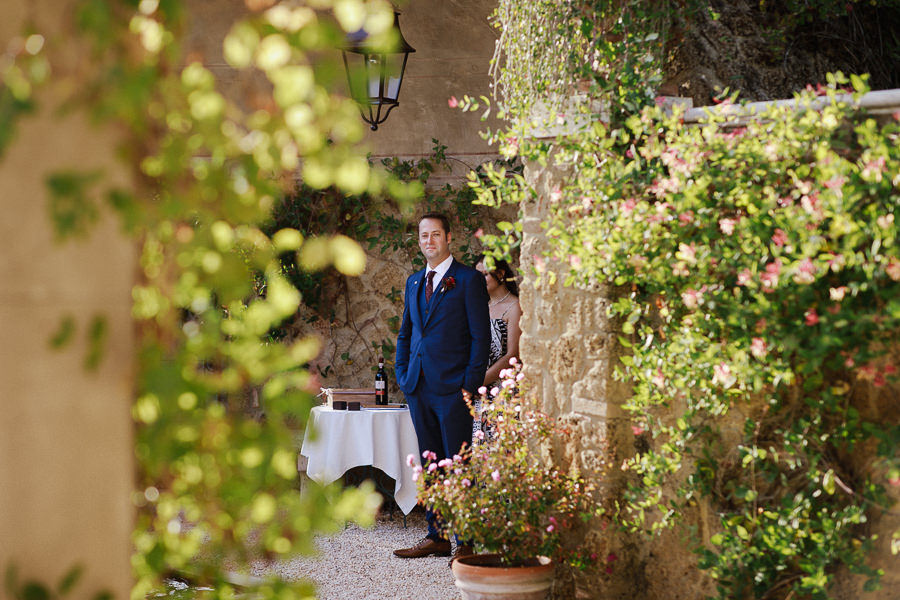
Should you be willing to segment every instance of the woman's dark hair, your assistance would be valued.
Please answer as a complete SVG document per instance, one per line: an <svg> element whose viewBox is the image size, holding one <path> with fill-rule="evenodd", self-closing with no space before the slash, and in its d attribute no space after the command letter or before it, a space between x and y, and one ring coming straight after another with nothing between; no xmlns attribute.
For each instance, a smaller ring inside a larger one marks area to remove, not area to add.
<svg viewBox="0 0 900 600"><path fill-rule="evenodd" d="M515 273L507 261L500 259L494 259L494 269L490 271L491 275L500 283L505 285L512 295L518 297L518 288L515 277ZM485 255L481 254L476 256L472 263L473 267L485 260Z"/></svg>

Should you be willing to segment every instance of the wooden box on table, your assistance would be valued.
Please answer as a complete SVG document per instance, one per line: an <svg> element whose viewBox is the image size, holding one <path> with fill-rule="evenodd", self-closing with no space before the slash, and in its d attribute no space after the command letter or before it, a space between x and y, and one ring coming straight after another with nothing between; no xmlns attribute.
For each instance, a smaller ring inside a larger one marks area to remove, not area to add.
<svg viewBox="0 0 900 600"><path fill-rule="evenodd" d="M331 409L333 401L355 402L359 402L361 407L375 407L376 403L375 388L330 388L325 392L326 403Z"/></svg>

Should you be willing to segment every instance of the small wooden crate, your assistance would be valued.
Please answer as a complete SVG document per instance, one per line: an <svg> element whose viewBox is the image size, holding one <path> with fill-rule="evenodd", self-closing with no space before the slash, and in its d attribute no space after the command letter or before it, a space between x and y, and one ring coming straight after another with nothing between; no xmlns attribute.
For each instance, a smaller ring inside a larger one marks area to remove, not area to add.
<svg viewBox="0 0 900 600"><path fill-rule="evenodd" d="M326 391L326 403L330 408L332 400L339 400L349 402L359 402L361 407L372 407L376 406L375 388L359 388L355 389L345 388L331 388L330 391Z"/></svg>

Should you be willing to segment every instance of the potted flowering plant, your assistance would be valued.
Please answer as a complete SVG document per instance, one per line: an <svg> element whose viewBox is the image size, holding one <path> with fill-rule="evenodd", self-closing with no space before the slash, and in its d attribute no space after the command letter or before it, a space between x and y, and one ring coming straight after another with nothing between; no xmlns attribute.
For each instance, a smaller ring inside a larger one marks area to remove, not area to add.
<svg viewBox="0 0 900 600"><path fill-rule="evenodd" d="M545 414L524 409L519 394L522 377L520 364L513 361L513 367L502 372L502 384L489 392L482 387L480 416L488 433L477 432L473 445L452 458L436 461L434 454L426 451L424 465L415 469L420 501L439 514L445 531L471 543L480 554L453 560L453 570L464 599L503 597L511 598L509 589L492 595L487 589L490 584L531 591L520 598L544 598L552 582L554 563L586 568L592 558L579 542L587 521L602 513L593 496L594 489L576 474L566 473L546 460L543 454L555 437L567 435L567 431ZM522 575L530 581L516 583Z"/></svg>

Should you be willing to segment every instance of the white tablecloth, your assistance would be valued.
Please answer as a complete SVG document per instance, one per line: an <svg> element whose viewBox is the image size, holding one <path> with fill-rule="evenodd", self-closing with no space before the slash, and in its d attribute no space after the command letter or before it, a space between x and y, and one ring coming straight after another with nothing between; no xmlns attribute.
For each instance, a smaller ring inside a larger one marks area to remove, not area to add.
<svg viewBox="0 0 900 600"><path fill-rule="evenodd" d="M416 504L416 487L412 477L413 469L407 465L407 456L411 454L415 457L415 464L420 465L418 443L408 409L363 409L359 411L333 410L325 406L317 406L312 409L300 453L308 459L307 474L314 481L326 485L336 480L352 467L370 465L376 467L395 480L394 499L404 514L408 514Z"/></svg>

